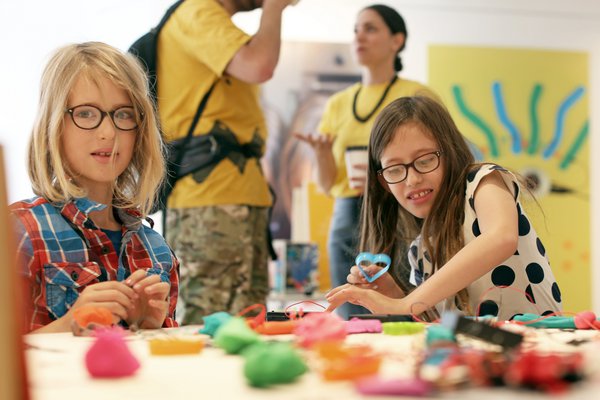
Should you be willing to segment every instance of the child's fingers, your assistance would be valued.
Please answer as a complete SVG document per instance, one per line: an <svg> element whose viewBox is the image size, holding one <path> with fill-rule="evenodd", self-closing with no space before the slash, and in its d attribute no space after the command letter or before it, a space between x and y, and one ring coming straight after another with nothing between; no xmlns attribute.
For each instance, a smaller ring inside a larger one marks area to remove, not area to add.
<svg viewBox="0 0 600 400"><path fill-rule="evenodd" d="M345 284L332 289L326 294L326 298L329 302L329 297L331 297L333 296L340 291L349 286L352 286L348 284Z"/></svg>
<svg viewBox="0 0 600 400"><path fill-rule="evenodd" d="M363 273L357 272L351 272L347 277L347 282L350 284L356 285L361 284L368 284L368 283L362 274Z"/></svg>
<svg viewBox="0 0 600 400"><path fill-rule="evenodd" d="M168 301L164 300L154 299L148 299L148 305L150 309L148 313L144 318L141 327L145 329L152 329L159 328L163 323L168 314L168 309L169 305Z"/></svg>
<svg viewBox="0 0 600 400"><path fill-rule="evenodd" d="M351 274L350 273L347 277L347 282L360 288L369 289L377 289L378 285L374 283L370 283L366 281L362 275L358 276Z"/></svg>
<svg viewBox="0 0 600 400"><path fill-rule="evenodd" d="M158 310L163 310L166 312L168 309L168 305L169 305L168 301L164 300L154 299L149 299L148 304L151 307Z"/></svg>
<svg viewBox="0 0 600 400"><path fill-rule="evenodd" d="M100 282L89 286L85 288L82 294L89 295L107 291L117 291L123 294L129 298L135 298L135 293L133 289L125 285L121 282L115 281L108 281L104 282Z"/></svg>
<svg viewBox="0 0 600 400"><path fill-rule="evenodd" d="M136 296L134 291L130 288L128 288L118 282L112 281L117 285L103 285L104 282L98 283L94 285L91 285L80 295L79 300L80 304L84 303L115 302L120 304L125 308L129 308L133 300Z"/></svg>
<svg viewBox="0 0 600 400"><path fill-rule="evenodd" d="M133 289L138 293L145 290L148 286L161 282L161 279L159 275L154 274L145 277L137 282L133 285Z"/></svg>
<svg viewBox="0 0 600 400"><path fill-rule="evenodd" d="M382 268L383 267L373 264L370 265L364 268L363 269L371 276L375 274L381 270Z"/></svg>
<svg viewBox="0 0 600 400"><path fill-rule="evenodd" d="M144 289L144 293L155 298L161 299L165 299L169 294L170 284L167 282L157 282L159 283L154 283L145 287Z"/></svg>
<svg viewBox="0 0 600 400"><path fill-rule="evenodd" d="M353 291L358 290L355 286L347 284L334 289L326 295L326 300L330 303L326 310L330 312L334 310L346 302L350 302L353 297Z"/></svg>
<svg viewBox="0 0 600 400"><path fill-rule="evenodd" d="M351 267L349 276L347 278L348 283L355 284L367 284L368 282L365 278L363 274L357 266L352 266L354 267ZM350 281L350 277L351 275L352 279Z"/></svg>
<svg viewBox="0 0 600 400"><path fill-rule="evenodd" d="M125 280L125 284L130 287L134 287L134 285L142 280L146 277L147 277L147 271L143 269L134 272Z"/></svg>

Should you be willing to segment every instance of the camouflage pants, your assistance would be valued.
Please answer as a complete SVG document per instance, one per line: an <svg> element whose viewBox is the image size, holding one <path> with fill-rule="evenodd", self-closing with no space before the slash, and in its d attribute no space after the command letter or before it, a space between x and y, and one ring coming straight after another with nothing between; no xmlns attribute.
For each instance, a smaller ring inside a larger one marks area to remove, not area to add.
<svg viewBox="0 0 600 400"><path fill-rule="evenodd" d="M268 209L263 207L255 207L240 205L217 206L183 209L169 209L167 215L167 239L180 261L180 297L186 306L182 324L201 324L203 316L220 311L228 312L234 314L255 303L265 303L268 292L267 237Z"/></svg>

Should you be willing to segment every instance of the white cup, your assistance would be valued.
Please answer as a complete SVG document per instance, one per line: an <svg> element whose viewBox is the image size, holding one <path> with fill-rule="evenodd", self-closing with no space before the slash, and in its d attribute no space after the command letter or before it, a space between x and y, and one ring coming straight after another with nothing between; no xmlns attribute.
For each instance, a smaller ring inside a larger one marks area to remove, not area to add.
<svg viewBox="0 0 600 400"><path fill-rule="evenodd" d="M354 189L359 188L364 186L366 177L366 170L368 163L368 159L367 146L348 146L345 151L345 159L346 169L350 187Z"/></svg>

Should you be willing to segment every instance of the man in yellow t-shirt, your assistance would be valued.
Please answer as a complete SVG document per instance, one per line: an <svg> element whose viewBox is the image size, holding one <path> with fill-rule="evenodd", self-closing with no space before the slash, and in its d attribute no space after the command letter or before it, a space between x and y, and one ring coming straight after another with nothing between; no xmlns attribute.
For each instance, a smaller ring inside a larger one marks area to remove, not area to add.
<svg viewBox="0 0 600 400"><path fill-rule="evenodd" d="M235 313L252 304L265 302L268 291L267 256L268 209L272 201L268 186L259 162L264 150L267 134L264 116L259 103L258 85L271 77L279 59L282 13L292 0L186 0L174 13L161 31L158 47L158 106L162 127L168 140L180 139L186 135L201 99L214 83L214 88L194 132L194 136L210 134L230 143L234 148L222 160L184 177L177 182L168 201L166 232L168 240L181 261L181 298L185 305L184 324L200 323L205 315L220 311ZM234 13L262 8L260 26L254 36L249 36L233 24L231 18Z"/></svg>

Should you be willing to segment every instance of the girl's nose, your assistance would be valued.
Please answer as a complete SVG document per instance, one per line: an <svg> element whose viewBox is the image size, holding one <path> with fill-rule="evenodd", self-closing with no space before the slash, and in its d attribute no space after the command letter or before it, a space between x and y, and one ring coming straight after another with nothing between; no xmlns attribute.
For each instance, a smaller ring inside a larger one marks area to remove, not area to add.
<svg viewBox="0 0 600 400"><path fill-rule="evenodd" d="M422 181L422 174L417 171L414 167L410 166L409 165L407 172L406 185L410 187L414 186Z"/></svg>
<svg viewBox="0 0 600 400"><path fill-rule="evenodd" d="M113 140L116 135L116 131L117 129L113 122L110 118L104 118L100 125L97 128L97 134L101 140Z"/></svg>

